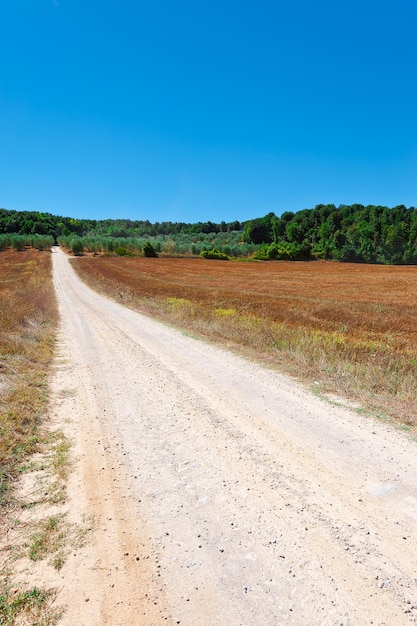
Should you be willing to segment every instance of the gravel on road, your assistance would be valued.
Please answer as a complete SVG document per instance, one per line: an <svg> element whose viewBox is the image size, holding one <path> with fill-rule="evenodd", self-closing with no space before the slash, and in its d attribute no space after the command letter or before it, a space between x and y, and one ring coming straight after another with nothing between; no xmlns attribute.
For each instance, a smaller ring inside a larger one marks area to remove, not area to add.
<svg viewBox="0 0 417 626"><path fill-rule="evenodd" d="M136 625L229 626L407 624L417 621L417 445L407 435L341 405L315 396L294 380L155 321L95 293L78 279L65 254L57 248L53 253L54 280L61 316L52 405L53 418L74 441L75 462L69 485L72 518L94 516L94 529L87 545L72 552L60 574L60 592L57 602L68 606L61 623L70 625Z"/></svg>

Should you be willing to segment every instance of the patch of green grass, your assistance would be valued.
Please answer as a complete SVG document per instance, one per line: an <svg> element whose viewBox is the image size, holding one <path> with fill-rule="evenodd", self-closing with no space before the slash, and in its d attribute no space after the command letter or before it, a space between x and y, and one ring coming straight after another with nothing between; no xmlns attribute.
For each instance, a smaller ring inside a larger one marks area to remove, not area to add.
<svg viewBox="0 0 417 626"><path fill-rule="evenodd" d="M58 571L61 570L65 562L65 560L64 555L60 554L58 555L57 555L53 558L52 563L53 567Z"/></svg>
<svg viewBox="0 0 417 626"><path fill-rule="evenodd" d="M95 524L92 518L84 518L82 524L69 524L64 515L56 515L43 520L38 525L37 529L30 537L30 541L26 546L26 550L29 557L32 561L37 561L45 559L49 559L48 563L56 569L60 570L65 563L66 557L70 550L74 548L78 549L85 544L88 533L91 531Z"/></svg>
<svg viewBox="0 0 417 626"><path fill-rule="evenodd" d="M176 307L181 307L187 304L188 301L185 299L183 298L169 297L168 296L167 301L171 306Z"/></svg>
<svg viewBox="0 0 417 626"><path fill-rule="evenodd" d="M31 535L28 553L30 559L34 561L41 560L47 556L62 551L67 530L64 525L62 516L53 516L42 522L38 530Z"/></svg>
<svg viewBox="0 0 417 626"><path fill-rule="evenodd" d="M51 466L56 475L63 480L67 479L70 466L70 457L71 443L60 430L52 434L51 437L53 442L51 462Z"/></svg>
<svg viewBox="0 0 417 626"><path fill-rule="evenodd" d="M232 308L226 308L228 309L222 308L218 308L216 309L215 310L216 314L220 316L232 316L236 315L236 310Z"/></svg>
<svg viewBox="0 0 417 626"><path fill-rule="evenodd" d="M32 460L22 464L21 466L17 467L16 471L20 474L31 472L39 470L45 469L45 466L43 464L39 465L33 461Z"/></svg>
<svg viewBox="0 0 417 626"><path fill-rule="evenodd" d="M5 580L0 591L0 626L13 626L18 623L32 624L34 626L52 626L57 624L62 614L62 610L58 609L52 610L50 605L56 594L50 590L42 590L36 587L26 590L20 590L12 587L9 581Z"/></svg>

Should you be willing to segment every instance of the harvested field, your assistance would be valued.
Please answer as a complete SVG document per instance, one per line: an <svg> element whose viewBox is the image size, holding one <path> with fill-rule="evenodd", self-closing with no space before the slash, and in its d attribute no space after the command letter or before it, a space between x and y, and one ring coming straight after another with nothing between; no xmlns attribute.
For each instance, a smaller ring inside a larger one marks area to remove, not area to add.
<svg viewBox="0 0 417 626"><path fill-rule="evenodd" d="M414 427L416 415L415 405L417 362L417 268L410 266L384 266L335 263L331 262L261 263L228 262L178 258L102 258L84 257L74 260L74 267L90 285L124 303L181 325L186 329L252 352L284 370L314 383L318 391L342 394L383 415L392 417Z"/></svg>

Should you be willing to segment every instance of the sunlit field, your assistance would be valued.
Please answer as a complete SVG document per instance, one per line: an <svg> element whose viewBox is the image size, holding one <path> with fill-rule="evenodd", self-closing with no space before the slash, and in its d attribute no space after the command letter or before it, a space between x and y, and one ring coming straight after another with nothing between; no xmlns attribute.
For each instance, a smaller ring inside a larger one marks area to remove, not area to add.
<svg viewBox="0 0 417 626"><path fill-rule="evenodd" d="M285 262L253 263L176 258L126 258L82 257L73 261L73 265L84 280L97 289L130 306L181 326L190 333L218 341L310 383L317 392L336 394L350 399L383 418L393 418L400 423L414 427L416 423L417 361L417 266L384 266L327 262Z"/></svg>

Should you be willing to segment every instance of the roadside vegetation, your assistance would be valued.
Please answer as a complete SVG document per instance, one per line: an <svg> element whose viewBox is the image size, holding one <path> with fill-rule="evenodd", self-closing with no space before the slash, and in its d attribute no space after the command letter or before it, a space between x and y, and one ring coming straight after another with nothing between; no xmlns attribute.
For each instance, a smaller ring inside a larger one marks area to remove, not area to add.
<svg viewBox="0 0 417 626"><path fill-rule="evenodd" d="M54 243L54 238L50 235L42 235L34 234L30 235L12 234L0 234L0 251L6 250L9 248L16 251L23 251L28 247L41 251L45 251L50 250Z"/></svg>
<svg viewBox="0 0 417 626"><path fill-rule="evenodd" d="M131 307L173 323L196 335L203 336L260 359L311 384L317 393L334 394L350 399L383 418L394 420L405 427L415 427L417 422L415 398L417 393L417 327L415 323L417 300L417 273L414 267L343 264L324 261L320 262L276 263L263 264L178 258L166 259L83 257L73 260L73 266L83 279L94 288Z"/></svg>
<svg viewBox="0 0 417 626"><path fill-rule="evenodd" d="M21 589L19 583L13 580L13 563L20 548L17 544L10 545L10 539L27 504L20 502L16 495L15 487L23 474L39 469L34 454L48 451L52 465L63 466L62 456L65 446L60 435L48 433L43 422L47 409L47 381L53 355L57 320L57 309L51 278L51 254L39 249L20 247L11 243L11 247L0 252L0 519L1 543L0 624L55 624L58 618L57 610L50 607L55 597L54 590L46 590L36 587ZM52 489L47 497L55 497L58 491ZM33 540L28 551L34 551ZM30 525L24 524L27 532Z"/></svg>
<svg viewBox="0 0 417 626"><path fill-rule="evenodd" d="M75 255L90 254L94 255L115 256L206 256L213 253L225 257L243 258L253 255L259 247L249 242L241 242L242 234L239 230L232 233L217 233L189 235L185 234L169 235L160 235L153 237L80 237L75 235L58 237L58 242L61 247Z"/></svg>
<svg viewBox="0 0 417 626"><path fill-rule="evenodd" d="M7 505L10 497L10 485L19 473L19 468L28 456L37 451L40 440L40 427L47 400L47 378L54 348L54 336L57 318L56 304L51 281L51 254L30 249L19 253L13 250L3 251L0 255L0 383L1 388L0 405L1 409L0 480L0 505Z"/></svg>

